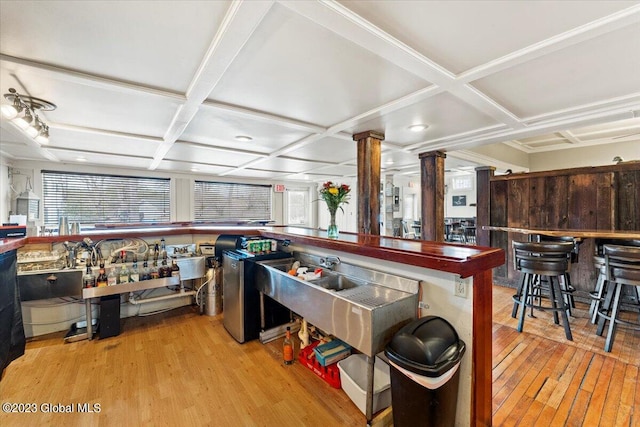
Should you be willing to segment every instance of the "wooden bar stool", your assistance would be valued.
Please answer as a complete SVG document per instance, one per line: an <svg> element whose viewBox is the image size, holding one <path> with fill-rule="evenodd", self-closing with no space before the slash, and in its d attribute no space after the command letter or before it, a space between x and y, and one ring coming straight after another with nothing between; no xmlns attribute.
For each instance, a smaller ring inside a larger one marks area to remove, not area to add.
<svg viewBox="0 0 640 427"><path fill-rule="evenodd" d="M596 313L598 320L597 335L602 336L607 319L609 324L604 350L609 353L612 348L617 324L630 325L633 329L640 330L640 323L629 322L618 318L622 299L621 296L623 287L635 287L634 303L639 304L640 292L640 248L630 246L604 245L604 253L607 289L605 297L600 309Z"/></svg>
<svg viewBox="0 0 640 427"><path fill-rule="evenodd" d="M517 330L522 333L524 322L525 312L527 307L531 308L533 318L533 308L553 312L554 324L559 324L558 312L562 316L565 335L568 340L573 340L568 319L569 304L563 296L562 287L566 285L565 280L569 265L569 254L575 246L570 242L522 242L512 241L515 269L523 274L516 293L513 297L514 303L511 317L515 318L521 305ZM551 306L543 305L542 300L547 298L551 300Z"/></svg>

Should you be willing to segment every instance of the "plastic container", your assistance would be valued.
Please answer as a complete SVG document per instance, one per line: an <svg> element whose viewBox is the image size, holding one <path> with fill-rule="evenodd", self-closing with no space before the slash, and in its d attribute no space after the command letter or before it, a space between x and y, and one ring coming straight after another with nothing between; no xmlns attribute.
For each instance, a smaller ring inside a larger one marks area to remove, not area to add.
<svg viewBox="0 0 640 427"><path fill-rule="evenodd" d="M385 349L385 353L391 365L391 386L393 413L394 427L415 426L455 426L458 391L460 361L465 351L465 345L451 324L441 317L429 316L414 321L399 330Z"/></svg>
<svg viewBox="0 0 640 427"><path fill-rule="evenodd" d="M342 388L362 413L366 415L367 361L367 356L360 354L354 354L338 362L338 368L340 369ZM389 367L383 360L376 356L374 371L374 379L373 414L391 405L392 395L391 397Z"/></svg>
<svg viewBox="0 0 640 427"><path fill-rule="evenodd" d="M318 345L319 341L315 341L303 349L302 348L298 354L298 359L301 364L306 367L334 388L341 389L341 384L340 371L336 363L327 366L323 366L315 359L314 347Z"/></svg>

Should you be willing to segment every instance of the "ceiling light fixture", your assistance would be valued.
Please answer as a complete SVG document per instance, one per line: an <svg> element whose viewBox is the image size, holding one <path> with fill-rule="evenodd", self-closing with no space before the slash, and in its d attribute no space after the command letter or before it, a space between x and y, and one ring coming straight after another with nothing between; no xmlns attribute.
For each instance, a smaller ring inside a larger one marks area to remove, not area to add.
<svg viewBox="0 0 640 427"><path fill-rule="evenodd" d="M249 136L241 135L237 135L239 136L235 136L235 138L237 141L246 142L252 141L253 138Z"/></svg>
<svg viewBox="0 0 640 427"><path fill-rule="evenodd" d="M409 126L409 130L413 132L420 132L426 130L429 126L425 124L416 124Z"/></svg>
<svg viewBox="0 0 640 427"><path fill-rule="evenodd" d="M51 111L55 109L56 105L48 101L38 98L25 95L20 95L14 88L10 88L9 93L4 94L4 98L12 102L12 104L5 104L0 108L2 115L9 119L29 136L41 144L45 144L49 142L49 127L37 114L38 111Z"/></svg>

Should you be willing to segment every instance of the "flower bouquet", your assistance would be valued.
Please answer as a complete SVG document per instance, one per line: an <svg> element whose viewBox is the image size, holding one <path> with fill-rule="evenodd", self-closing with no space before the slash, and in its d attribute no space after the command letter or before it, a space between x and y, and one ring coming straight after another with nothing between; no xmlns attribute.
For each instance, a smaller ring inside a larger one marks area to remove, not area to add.
<svg viewBox="0 0 640 427"><path fill-rule="evenodd" d="M338 238L338 229L335 220L335 215L339 207L343 212L342 204L348 203L349 195L351 188L346 184L335 184L331 181L327 181L322 186L320 190L320 197L326 202L330 215L330 224L328 228L328 238Z"/></svg>

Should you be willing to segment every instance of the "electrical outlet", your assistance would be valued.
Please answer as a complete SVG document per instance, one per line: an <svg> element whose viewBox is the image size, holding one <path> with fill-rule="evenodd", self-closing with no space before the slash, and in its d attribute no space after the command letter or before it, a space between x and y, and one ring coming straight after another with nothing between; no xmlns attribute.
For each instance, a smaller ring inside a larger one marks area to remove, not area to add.
<svg viewBox="0 0 640 427"><path fill-rule="evenodd" d="M466 298L467 298L467 280L462 278L458 276L455 280L454 289L454 295L459 297Z"/></svg>
<svg viewBox="0 0 640 427"><path fill-rule="evenodd" d="M418 307L421 309L428 309L430 308L428 304L426 302L422 301L421 300L418 304Z"/></svg>

